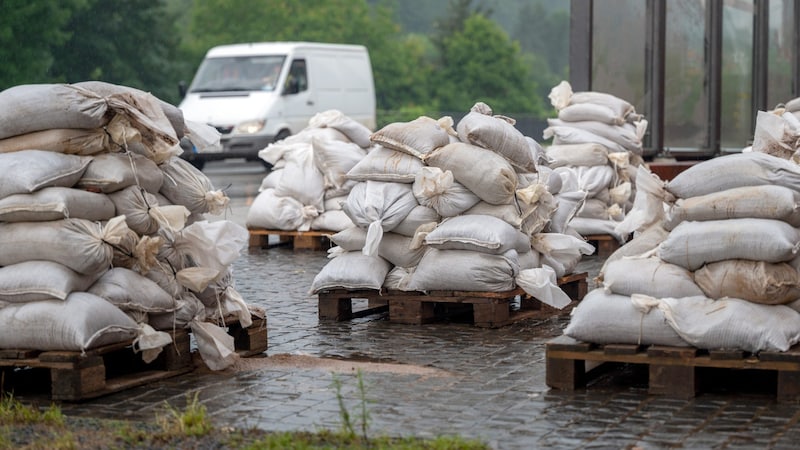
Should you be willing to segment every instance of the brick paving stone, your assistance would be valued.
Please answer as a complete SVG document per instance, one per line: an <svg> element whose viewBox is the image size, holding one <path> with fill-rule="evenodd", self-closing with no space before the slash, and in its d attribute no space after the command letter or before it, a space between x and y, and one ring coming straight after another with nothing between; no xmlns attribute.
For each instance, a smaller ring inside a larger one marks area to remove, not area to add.
<svg viewBox="0 0 800 450"><path fill-rule="evenodd" d="M800 437L800 415L796 404L777 403L771 395L703 394L689 401L648 395L640 373L625 368L604 375L587 389L570 392L550 390L545 383L545 342L560 334L569 321L568 316L528 320L497 329L484 329L460 322L406 325L389 322L384 314L342 322L319 321L316 296L307 292L315 275L328 262L326 252L299 252L283 248L247 250L232 268L236 286L246 301L266 309L269 346L265 358L288 353L366 362L384 362L439 369L443 377L391 372L363 372L371 433L427 437L448 433L486 440L495 449L658 448L796 448ZM339 405L331 371L319 368L266 367L250 372L192 373L80 403L60 405L66 414L152 419L167 403L180 408L194 392L218 425L256 427L275 431L337 429L341 426ZM339 373L342 395L352 416L360 405L356 373ZM577 268L595 275L603 261L588 256Z"/></svg>

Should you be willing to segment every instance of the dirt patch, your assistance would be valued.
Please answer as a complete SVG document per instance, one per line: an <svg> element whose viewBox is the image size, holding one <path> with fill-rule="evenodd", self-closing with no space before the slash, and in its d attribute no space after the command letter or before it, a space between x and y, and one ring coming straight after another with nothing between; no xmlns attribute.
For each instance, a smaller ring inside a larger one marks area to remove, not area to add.
<svg viewBox="0 0 800 450"><path fill-rule="evenodd" d="M439 377L452 376L452 374L444 370L416 365L347 360L342 359L322 358L306 355L276 354L269 356L258 356L238 359L232 366L224 370L224 372L242 372L273 368L309 370L322 370L327 372L344 373L356 372L360 370L364 372L375 372ZM201 361L197 361L198 370L210 371Z"/></svg>

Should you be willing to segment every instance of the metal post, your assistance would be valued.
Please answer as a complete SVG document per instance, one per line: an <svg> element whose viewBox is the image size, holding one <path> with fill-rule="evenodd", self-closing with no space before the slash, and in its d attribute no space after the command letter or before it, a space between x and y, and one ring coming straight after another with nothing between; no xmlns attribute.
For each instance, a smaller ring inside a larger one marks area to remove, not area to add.
<svg viewBox="0 0 800 450"><path fill-rule="evenodd" d="M649 140L644 145L650 149L649 153L656 155L663 153L664 138L663 134L664 126L664 100L665 52L666 20L666 0L649 0L647 4L646 14L647 22L645 54L645 81L646 109L645 113L648 120L648 130Z"/></svg>
<svg viewBox="0 0 800 450"><path fill-rule="evenodd" d="M570 0L570 36L569 63L570 83L574 92L591 90L592 84L592 16L593 0Z"/></svg>
<svg viewBox="0 0 800 450"><path fill-rule="evenodd" d="M720 152L721 128L721 105L722 63L722 24L723 0L708 0L708 8L706 12L706 61L707 65L706 70L708 81L708 139L707 146L710 154L715 155Z"/></svg>

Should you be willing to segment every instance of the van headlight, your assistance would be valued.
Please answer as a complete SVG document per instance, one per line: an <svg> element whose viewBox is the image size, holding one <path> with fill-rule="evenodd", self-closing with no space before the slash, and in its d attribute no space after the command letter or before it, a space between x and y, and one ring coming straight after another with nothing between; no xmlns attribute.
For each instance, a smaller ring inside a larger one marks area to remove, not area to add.
<svg viewBox="0 0 800 450"><path fill-rule="evenodd" d="M266 120L260 119L262 120L255 120L243 122L236 126L233 132L235 134L254 134L262 130L266 124Z"/></svg>

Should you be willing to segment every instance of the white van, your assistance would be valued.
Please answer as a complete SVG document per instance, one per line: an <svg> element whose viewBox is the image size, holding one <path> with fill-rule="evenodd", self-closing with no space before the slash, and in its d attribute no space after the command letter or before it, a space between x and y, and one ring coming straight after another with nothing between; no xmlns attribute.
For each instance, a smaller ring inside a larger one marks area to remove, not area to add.
<svg viewBox="0 0 800 450"><path fill-rule="evenodd" d="M317 113L334 109L374 130L376 125L375 109L376 105L372 67L366 46L354 45L301 42L270 42L237 44L214 47L207 52L179 106L186 120L210 124L221 133L222 151L211 153L185 149L183 157L202 169L205 161L232 158L243 158L254 161L259 160L258 153L270 143L297 133L308 125L309 120Z"/></svg>

